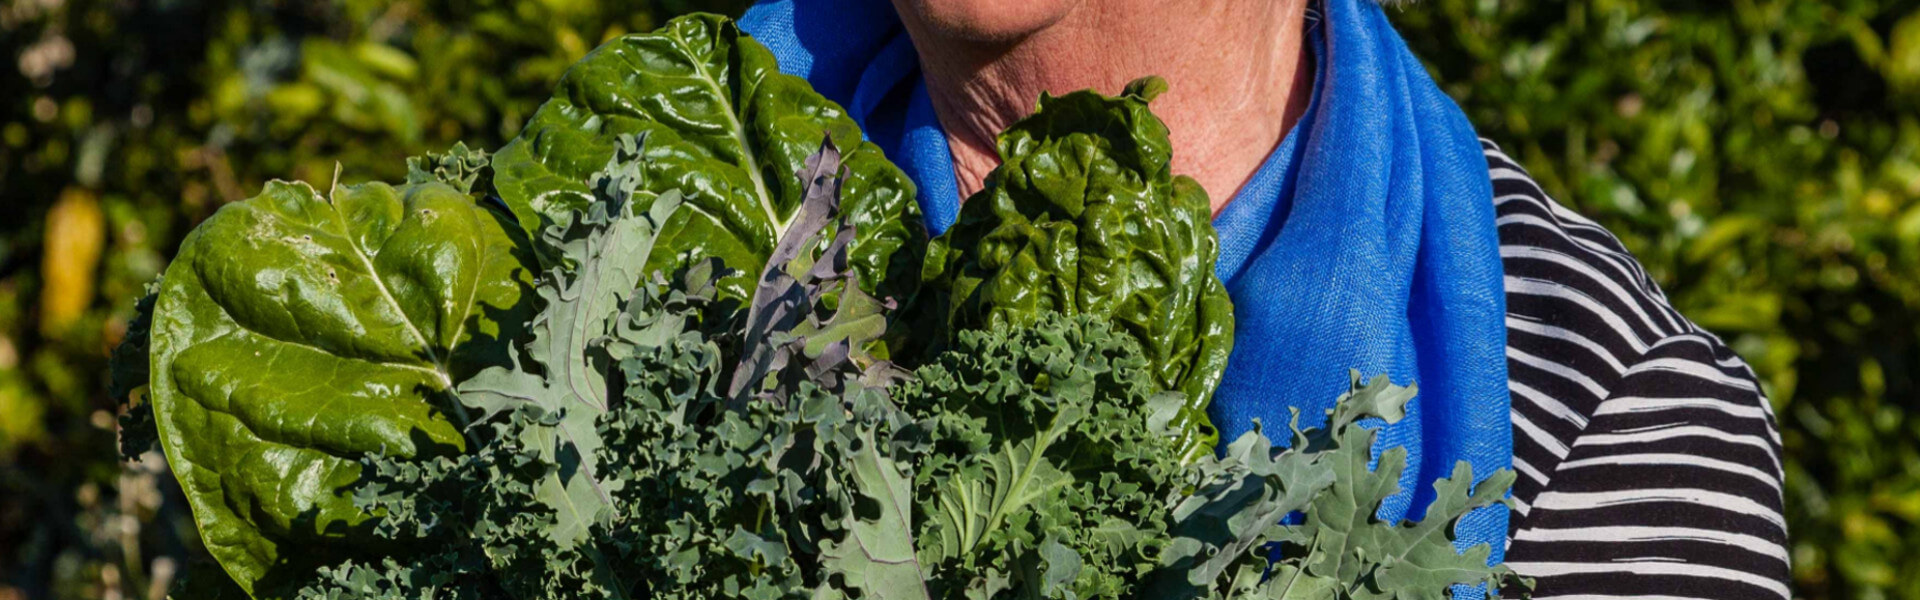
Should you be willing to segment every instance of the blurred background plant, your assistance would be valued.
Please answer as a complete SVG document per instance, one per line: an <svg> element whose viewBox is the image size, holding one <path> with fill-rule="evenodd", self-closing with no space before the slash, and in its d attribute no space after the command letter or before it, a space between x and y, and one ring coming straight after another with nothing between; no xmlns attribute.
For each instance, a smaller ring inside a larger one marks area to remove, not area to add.
<svg viewBox="0 0 1920 600"><path fill-rule="evenodd" d="M1763 377L1782 424L1796 596L1807 598L1920 598L1920 491L1920 136L1920 0L1530 1L1424 0L1392 10L1403 32L1481 129L1527 165L1550 193L1618 233L1685 313L1732 342ZM113 406L104 393L106 351L121 337L134 297L162 268L181 235L223 203L245 198L271 177L329 183L338 164L349 180L399 178L405 157L463 142L492 149L516 132L567 65L609 36L646 29L686 9L736 13L746 0L0 0L0 150L0 397L0 598L156 598L192 564L198 541L164 464L154 454L129 467L115 460Z"/></svg>
<svg viewBox="0 0 1920 600"><path fill-rule="evenodd" d="M1772 399L1786 450L1787 504L1796 595L1807 598L1920 598L1920 325L1920 2L1887 0L1773 1L1768 0L1519 2L1495 0L1423 0L1398 11L1403 32L1480 129L1522 161L1551 194L1602 223L1622 238L1685 314L1722 336L1755 367Z"/></svg>

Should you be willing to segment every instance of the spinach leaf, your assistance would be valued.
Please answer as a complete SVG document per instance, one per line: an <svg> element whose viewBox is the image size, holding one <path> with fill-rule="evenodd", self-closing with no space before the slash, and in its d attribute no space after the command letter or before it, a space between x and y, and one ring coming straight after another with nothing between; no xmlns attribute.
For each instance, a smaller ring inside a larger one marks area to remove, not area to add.
<svg viewBox="0 0 1920 600"><path fill-rule="evenodd" d="M1139 343L1161 388L1185 393L1188 399L1177 424L1188 457L1210 452L1217 437L1204 411L1223 374L1234 336L1231 300L1213 271L1218 248L1205 192L1192 178L1171 174L1171 150L1166 126L1148 110L1148 102L1166 87L1157 77L1132 82L1118 98L1085 91L1040 98L1038 111L999 135L998 151L1002 164L988 175L985 188L962 205L957 224L930 245L924 273L931 285L946 293L949 332L1031 323L1043 311L1091 315L1110 320Z"/></svg>
<svg viewBox="0 0 1920 600"><path fill-rule="evenodd" d="M529 233L592 201L583 182L610 159L620 135L644 136L646 140L638 202L670 190L681 190L686 206L667 222L647 270L669 272L690 259L721 258L735 273L720 285L724 296L743 300L751 296L754 280L784 233L795 224L804 195L803 182L795 176L826 132L843 151L842 216L861 231L848 257L867 290L902 299L911 295L925 242L911 180L862 137L858 127L842 108L813 91L803 79L780 73L771 53L721 16L698 14L674 19L655 32L613 38L572 67L518 137L503 148L494 161L496 190ZM818 254L828 241L822 236L809 251Z"/></svg>
<svg viewBox="0 0 1920 600"><path fill-rule="evenodd" d="M507 340L517 335L530 315L526 294L533 261L513 224L453 187L437 182L338 186L326 196L303 183L273 182L257 197L225 207L191 233L164 277L152 319L150 395L163 447L192 507L206 546L239 584L251 593L324 564L363 538L367 516L342 491L362 476L358 458L373 452L405 457L464 449L468 444L444 410L453 406L446 394L456 381L508 360Z"/></svg>

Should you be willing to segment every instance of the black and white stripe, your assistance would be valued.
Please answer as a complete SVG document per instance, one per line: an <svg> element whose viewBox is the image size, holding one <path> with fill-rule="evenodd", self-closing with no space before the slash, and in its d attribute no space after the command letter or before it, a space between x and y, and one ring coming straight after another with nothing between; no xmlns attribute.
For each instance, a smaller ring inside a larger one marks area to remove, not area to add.
<svg viewBox="0 0 1920 600"><path fill-rule="evenodd" d="M1789 598L1780 441L1770 405L1749 368L1718 339L1682 317L1618 240L1599 226L1551 200L1527 174L1493 143L1483 141L1493 183L1508 305L1508 355L1516 468L1519 472L1507 561L1516 572L1536 580L1534 598L1568 600Z"/></svg>

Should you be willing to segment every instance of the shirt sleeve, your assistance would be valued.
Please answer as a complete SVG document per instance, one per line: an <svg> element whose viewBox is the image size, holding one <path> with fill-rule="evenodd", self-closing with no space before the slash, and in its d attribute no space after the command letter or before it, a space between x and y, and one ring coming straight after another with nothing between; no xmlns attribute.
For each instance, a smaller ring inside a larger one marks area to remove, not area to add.
<svg viewBox="0 0 1920 600"><path fill-rule="evenodd" d="M1787 599L1789 571L1782 489L1781 444L1771 407L1749 367L1718 339L1684 318L1613 235L1549 198L1518 165L1488 142L1487 156L1494 184L1508 299L1508 360L1518 482L1507 561L1518 574L1535 580L1534 598Z"/></svg>
<svg viewBox="0 0 1920 600"><path fill-rule="evenodd" d="M1662 339L1631 367L1597 409L1517 526L1509 546L1509 564L1517 573L1536 579L1535 597L1788 598L1788 561L1782 493L1781 447L1770 409L1746 367L1717 340L1695 333Z"/></svg>

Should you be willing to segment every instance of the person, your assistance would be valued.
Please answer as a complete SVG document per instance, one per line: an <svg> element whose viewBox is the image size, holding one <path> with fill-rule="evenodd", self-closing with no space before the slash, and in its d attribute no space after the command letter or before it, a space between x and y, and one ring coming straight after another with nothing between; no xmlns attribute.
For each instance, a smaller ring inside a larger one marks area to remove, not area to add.
<svg viewBox="0 0 1920 600"><path fill-rule="evenodd" d="M1381 519L1419 518L1433 482L1464 460L1479 478L1504 467L1518 470L1510 511L1497 506L1461 520L1456 545L1491 544L1494 557L1535 582L1534 598L1788 598L1780 442L1769 402L1749 368L1722 341L1680 315L1615 236L1548 197L1494 142L1480 139L1459 108L1438 88L1372 0L763 0L745 13L741 27L770 48L787 71L843 105L880 147L916 181L927 226L936 234L954 222L960 204L998 163L994 135L1031 111L1038 96L1088 88L1111 94L1141 75L1162 75L1172 88L1151 105L1170 130L1176 172L1193 175L1211 194L1221 249L1216 269L1235 302L1235 350L1209 411L1224 440L1300 409L1309 423L1348 385L1348 368L1419 384L1407 418L1381 432L1381 446L1405 445L1411 453L1399 494L1380 508ZM1455 588L1456 598L1485 592Z"/></svg>

